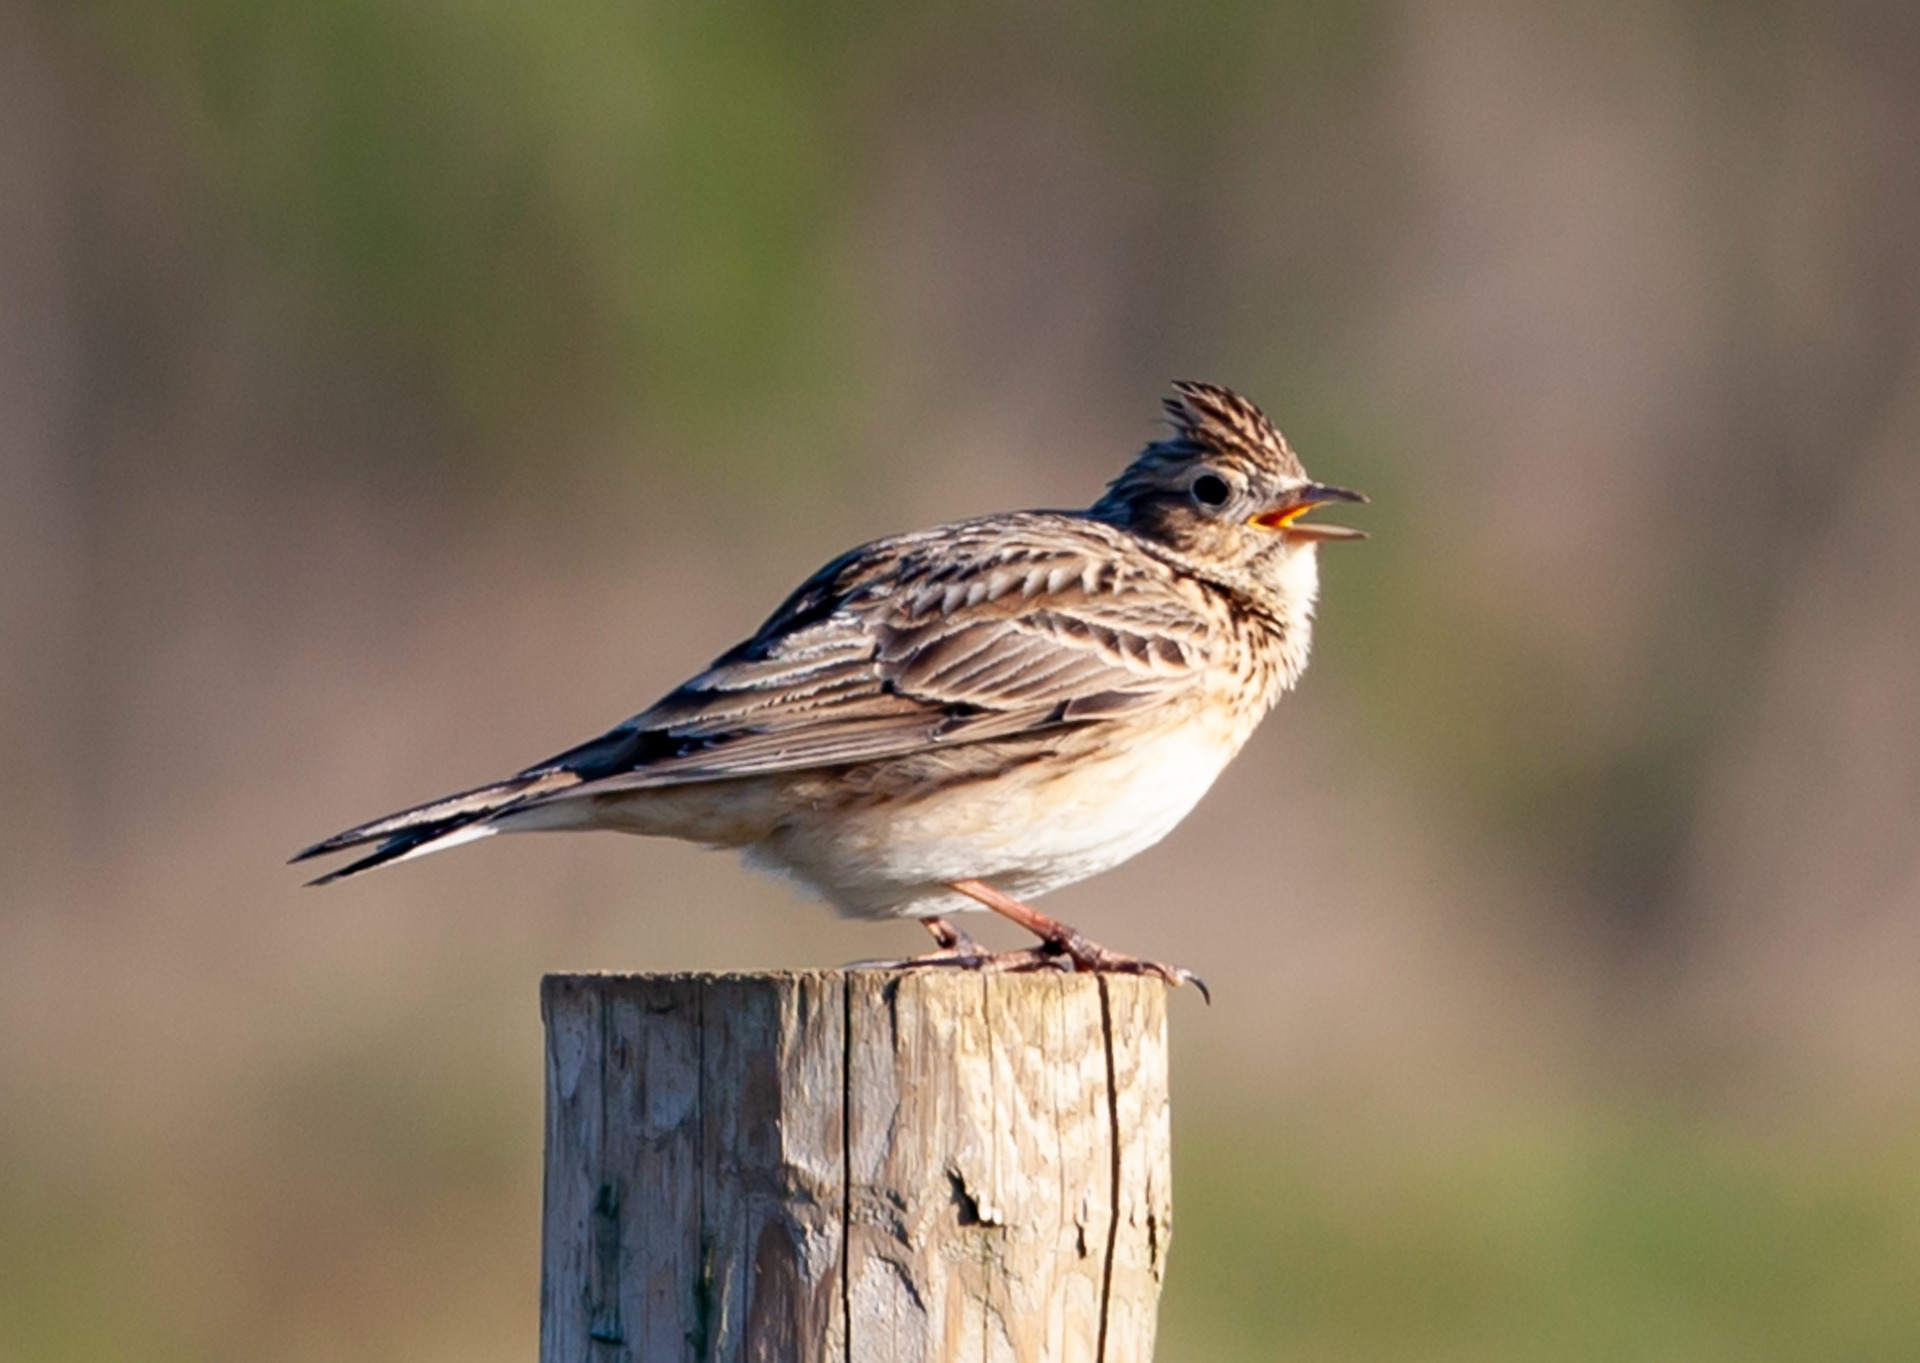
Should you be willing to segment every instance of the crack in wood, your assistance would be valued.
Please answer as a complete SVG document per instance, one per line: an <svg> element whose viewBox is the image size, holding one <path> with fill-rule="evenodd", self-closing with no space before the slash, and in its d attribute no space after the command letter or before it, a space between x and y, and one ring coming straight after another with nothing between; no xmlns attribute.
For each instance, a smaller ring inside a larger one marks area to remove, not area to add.
<svg viewBox="0 0 1920 1363"><path fill-rule="evenodd" d="M1110 1156L1108 1209L1109 1223L1102 1275L1095 1363L1105 1363L1110 1325L1113 1274L1119 1226L1122 1213L1122 1139L1111 1000L1108 976L1098 975L1103 1051L1105 1064Z"/></svg>
<svg viewBox="0 0 1920 1363"><path fill-rule="evenodd" d="M589 1288L590 1316L589 1338L596 1342L618 1344L626 1342L620 1311L618 1288L621 1228L620 1221L620 1191L617 1181L607 1178L604 1168L592 1211L593 1275ZM598 1059L600 1075L599 1091L602 1101L598 1104L599 1150L603 1157L606 1146L607 1113L605 1100L607 1068L614 1058L615 1042L609 1034L608 1002L600 1000L596 1009L602 1040Z"/></svg>
<svg viewBox="0 0 1920 1363"><path fill-rule="evenodd" d="M842 1032L840 1115L841 1127L841 1209L839 1271L843 1363L851 1361L853 1345L853 1313L851 1303L851 1237L854 1175L851 1144L854 1119L854 1077L853 1070L854 1038L851 977L843 973L839 979Z"/></svg>

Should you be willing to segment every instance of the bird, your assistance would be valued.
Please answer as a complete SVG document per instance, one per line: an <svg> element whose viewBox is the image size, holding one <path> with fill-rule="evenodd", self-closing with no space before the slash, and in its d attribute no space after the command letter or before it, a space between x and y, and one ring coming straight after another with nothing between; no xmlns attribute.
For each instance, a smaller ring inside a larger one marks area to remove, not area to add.
<svg viewBox="0 0 1920 1363"><path fill-rule="evenodd" d="M1206 987L1189 969L1108 950L1028 901L1121 864L1166 836L1194 807L1307 665L1319 586L1318 545L1364 538L1364 531L1305 517L1330 502L1365 503L1363 493L1313 481L1281 433L1255 403L1212 383L1177 381L1163 404L1170 432L1148 444L1088 509L1007 512L880 539L838 556L799 585L753 634L648 708L598 736L507 777L360 824L301 850L294 862L371 844L371 852L309 883L317 886L507 831L611 830L740 850L750 865L783 875L848 917L918 919L935 938L933 950L876 966L1117 972ZM984 907L1012 920L1039 939L1026 951L988 952L949 919Z"/></svg>

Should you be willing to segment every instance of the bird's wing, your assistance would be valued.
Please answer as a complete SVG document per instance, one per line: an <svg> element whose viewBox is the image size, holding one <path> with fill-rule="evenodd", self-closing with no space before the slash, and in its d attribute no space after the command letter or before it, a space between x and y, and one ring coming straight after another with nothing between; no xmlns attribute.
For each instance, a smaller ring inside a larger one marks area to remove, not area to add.
<svg viewBox="0 0 1920 1363"><path fill-rule="evenodd" d="M967 526L877 543L829 565L794 594L756 634L651 708L597 741L543 766L577 769L586 783L541 800L648 786L861 763L954 745L1025 736L1138 711L1190 693L1213 655L1212 632L1200 606L1159 563L1075 517L997 518L986 534Z"/></svg>
<svg viewBox="0 0 1920 1363"><path fill-rule="evenodd" d="M1192 695L1218 647L1201 599L1118 530L1064 514L1032 513L900 536L856 550L815 573L753 635L651 708L607 733L505 780L359 825L302 851L295 861L376 841L378 849L316 884L482 834L499 818L548 804L654 787L851 765L992 741L1032 740Z"/></svg>

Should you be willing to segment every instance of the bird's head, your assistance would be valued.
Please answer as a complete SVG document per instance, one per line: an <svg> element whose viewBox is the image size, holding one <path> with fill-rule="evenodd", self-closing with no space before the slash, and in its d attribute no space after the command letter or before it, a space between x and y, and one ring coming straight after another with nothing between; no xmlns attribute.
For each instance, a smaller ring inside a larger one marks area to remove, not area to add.
<svg viewBox="0 0 1920 1363"><path fill-rule="evenodd" d="M1310 606L1316 577L1314 549L1322 541L1364 538L1362 530L1303 518L1329 501L1366 502L1359 492L1313 482L1281 434L1257 406L1226 388L1181 380L1164 404L1174 429L1169 437L1150 444L1110 486L1090 514L1160 545L1207 574L1258 598L1305 596Z"/></svg>

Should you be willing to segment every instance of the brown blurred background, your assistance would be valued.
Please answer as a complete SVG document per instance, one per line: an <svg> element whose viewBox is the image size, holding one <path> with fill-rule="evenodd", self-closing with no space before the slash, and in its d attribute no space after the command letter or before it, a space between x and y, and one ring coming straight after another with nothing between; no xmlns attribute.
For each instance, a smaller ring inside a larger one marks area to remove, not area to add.
<svg viewBox="0 0 1920 1363"><path fill-rule="evenodd" d="M1920 1354L1920 92L1920 8L1899 0L1017 5L537 4L527 0L0 0L0 848L0 1360L529 1359L535 1351L542 971L824 965L916 947L911 928L844 925L720 857L632 839L510 839L315 892L282 859L336 827L539 759L636 710L742 634L819 561L875 534L1012 506L1082 505L1150 437L1168 378L1225 381L1268 407L1319 476L1372 492L1367 545L1328 551L1317 664L1188 825L1133 865L1048 901L1103 941L1199 969L1219 1001L1174 1000L1179 1224L1160 1352L1167 1359L1908 1359Z"/></svg>

